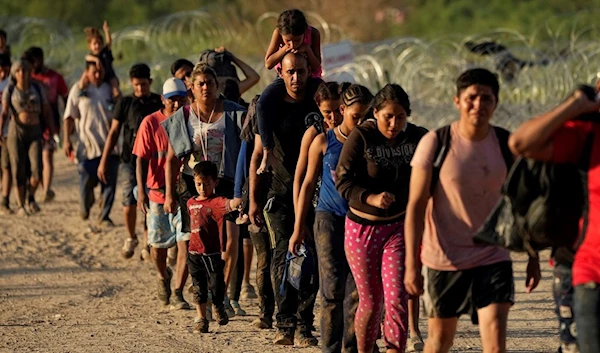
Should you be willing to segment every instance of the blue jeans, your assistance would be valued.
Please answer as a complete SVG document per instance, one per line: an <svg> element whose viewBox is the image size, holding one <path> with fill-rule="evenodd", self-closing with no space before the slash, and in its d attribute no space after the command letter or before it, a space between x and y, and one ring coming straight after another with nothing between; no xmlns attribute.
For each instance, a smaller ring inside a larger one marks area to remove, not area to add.
<svg viewBox="0 0 600 353"><path fill-rule="evenodd" d="M114 201L116 188L119 162L118 156L110 156L107 165L107 180L108 184L104 184L100 182L97 176L98 167L100 162L100 157L90 160L84 160L78 163L80 194L80 207L82 214L87 220L91 207L95 204L94 193L94 189L99 183L101 186L102 199L101 212L99 219L101 221L109 219L109 215Z"/></svg>
<svg viewBox="0 0 600 353"><path fill-rule="evenodd" d="M580 353L596 353L600 352L600 284L591 282L575 287L575 315L577 319L577 337Z"/></svg>
<svg viewBox="0 0 600 353"><path fill-rule="evenodd" d="M557 315L559 323L559 331L560 345L559 352L567 353L570 352L577 352L576 333L576 319L573 311L574 303L574 290L572 284L572 268L566 265L557 264L554 269L553 295L555 302L555 312Z"/></svg>

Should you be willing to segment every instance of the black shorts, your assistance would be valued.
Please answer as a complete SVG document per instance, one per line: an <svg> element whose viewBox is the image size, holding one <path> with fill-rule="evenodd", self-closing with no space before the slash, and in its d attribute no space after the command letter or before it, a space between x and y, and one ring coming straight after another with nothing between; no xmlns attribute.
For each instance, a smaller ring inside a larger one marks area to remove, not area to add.
<svg viewBox="0 0 600 353"><path fill-rule="evenodd" d="M246 224L240 226L240 238L243 239L250 239L250 234L248 230L248 225Z"/></svg>
<svg viewBox="0 0 600 353"><path fill-rule="evenodd" d="M473 323L478 325L477 310L495 303L509 303L514 304L514 281L511 261L505 261L497 263L459 271L440 271L424 267L423 271L425 292L423 298L427 314L432 318L454 318L466 314L470 315Z"/></svg>

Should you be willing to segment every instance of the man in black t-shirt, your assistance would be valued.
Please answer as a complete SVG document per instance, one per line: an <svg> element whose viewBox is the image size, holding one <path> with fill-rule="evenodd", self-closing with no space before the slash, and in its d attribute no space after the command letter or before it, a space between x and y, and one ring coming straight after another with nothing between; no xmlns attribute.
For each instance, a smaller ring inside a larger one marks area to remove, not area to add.
<svg viewBox="0 0 600 353"><path fill-rule="evenodd" d="M264 212L272 241L273 248L271 270L276 301L278 306L277 322L278 332L274 343L281 345L315 346L318 341L312 336L311 329L314 318L313 310L319 281L314 278L311 284L302 281L299 291L290 285L283 277L289 240L293 232L294 224L293 193L293 179L300 152L301 140L306 130L305 117L312 112L318 112L318 108L312 96L321 80L308 79L308 60L300 54L289 53L283 59L280 75L285 82L286 92L279 100L271 118L275 143L273 151L275 161L272 165L272 179L268 193L269 200ZM256 202L258 195L257 170L264 155L260 135L256 134L254 150L251 161L249 173L250 181L250 201L249 216L253 224L263 225L263 215ZM304 245L311 251L314 247L308 238ZM313 274L316 279L316 268Z"/></svg>
<svg viewBox="0 0 600 353"><path fill-rule="evenodd" d="M126 258L131 258L138 243L135 231L137 214L137 202L134 197L133 188L137 185L136 178L136 161L132 151L137 131L143 118L163 108L161 96L150 91L152 81L149 67L145 64L136 64L131 67L129 73L131 84L133 88L133 95L122 97L115 106L114 116L102 156L98 170L98 177L101 182L106 183L106 170L108 159L116 145L122 127L123 131L123 142L121 154L121 164L119 168L119 176L123 192L123 201L125 224L128 234L121 254Z"/></svg>

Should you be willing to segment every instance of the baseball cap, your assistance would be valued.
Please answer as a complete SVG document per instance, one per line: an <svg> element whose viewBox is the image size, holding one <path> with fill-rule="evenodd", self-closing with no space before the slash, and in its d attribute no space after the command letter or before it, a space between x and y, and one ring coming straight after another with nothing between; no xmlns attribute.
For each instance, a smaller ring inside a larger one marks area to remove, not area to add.
<svg viewBox="0 0 600 353"><path fill-rule="evenodd" d="M187 89L185 84L182 80L172 77L167 79L163 85L163 96L166 98L170 98L174 96L187 96Z"/></svg>

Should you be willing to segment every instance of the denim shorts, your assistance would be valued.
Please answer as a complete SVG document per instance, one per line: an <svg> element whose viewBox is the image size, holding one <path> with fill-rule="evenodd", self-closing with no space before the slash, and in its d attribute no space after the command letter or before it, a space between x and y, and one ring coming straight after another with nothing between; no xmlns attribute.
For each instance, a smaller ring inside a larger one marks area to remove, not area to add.
<svg viewBox="0 0 600 353"><path fill-rule="evenodd" d="M182 232L181 212L181 208L179 208L176 214L172 214L164 212L163 204L160 204L150 201L146 220L148 231L148 243L151 247L158 248L168 248L175 245L176 242L187 241L190 239L190 233L186 233Z"/></svg>

